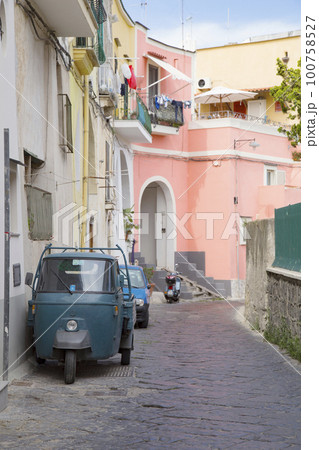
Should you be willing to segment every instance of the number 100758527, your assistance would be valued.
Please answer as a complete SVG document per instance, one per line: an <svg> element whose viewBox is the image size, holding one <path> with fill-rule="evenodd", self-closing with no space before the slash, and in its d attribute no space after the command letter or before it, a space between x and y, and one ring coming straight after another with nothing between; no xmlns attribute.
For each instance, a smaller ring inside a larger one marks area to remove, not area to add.
<svg viewBox="0 0 319 450"><path fill-rule="evenodd" d="M308 16L306 16L306 33L305 38L306 53L305 58L306 62L305 67L306 71L305 74L307 79L306 84L309 85L315 85L315 80L316 60L315 55L316 57L316 35L315 33L316 29L316 25L315 20Z"/></svg>

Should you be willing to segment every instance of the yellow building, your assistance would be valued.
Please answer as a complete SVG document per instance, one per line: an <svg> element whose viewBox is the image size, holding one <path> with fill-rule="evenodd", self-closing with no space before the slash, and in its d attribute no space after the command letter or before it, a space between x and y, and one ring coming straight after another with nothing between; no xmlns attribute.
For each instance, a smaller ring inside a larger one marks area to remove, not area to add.
<svg viewBox="0 0 319 450"><path fill-rule="evenodd" d="M231 44L219 47L206 48L197 50L196 84L197 94L202 93L216 86L224 86L230 88L256 92L256 97L252 100L240 102L242 104L223 105L223 109L235 111L253 116L265 118L275 122L286 122L287 118L281 111L280 105L276 104L270 95L270 88L281 83L282 78L276 75L277 70L276 65L277 58L282 59L290 67L297 68L297 62L301 55L301 40L299 31L251 38L241 43ZM208 105L201 105L201 114L208 114L218 109L218 105L212 104Z"/></svg>

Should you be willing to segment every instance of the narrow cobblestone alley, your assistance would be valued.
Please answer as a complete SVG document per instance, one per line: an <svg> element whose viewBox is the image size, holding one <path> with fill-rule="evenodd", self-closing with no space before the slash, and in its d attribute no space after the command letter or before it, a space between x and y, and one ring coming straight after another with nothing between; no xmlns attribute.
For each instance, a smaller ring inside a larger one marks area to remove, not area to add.
<svg viewBox="0 0 319 450"><path fill-rule="evenodd" d="M132 354L130 367L121 367L119 355L99 365L79 365L75 385L64 385L63 368L55 364L38 365L30 375L12 382L9 388L9 407L0 414L0 448L35 449L160 449L223 449L227 448L258 449L300 448L300 369L297 363L290 365L259 336L240 323L232 306L223 301L152 305L150 325L147 329L137 329L135 333L135 350ZM237 308L243 306L239 301L231 304Z"/></svg>

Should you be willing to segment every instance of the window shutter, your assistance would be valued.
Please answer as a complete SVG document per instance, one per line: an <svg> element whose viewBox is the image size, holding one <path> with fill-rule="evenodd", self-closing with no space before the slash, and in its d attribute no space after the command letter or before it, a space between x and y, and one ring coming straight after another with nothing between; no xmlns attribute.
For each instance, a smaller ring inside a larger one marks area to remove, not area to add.
<svg viewBox="0 0 319 450"><path fill-rule="evenodd" d="M278 170L277 173L277 185L285 185L286 181L286 173L287 172Z"/></svg>

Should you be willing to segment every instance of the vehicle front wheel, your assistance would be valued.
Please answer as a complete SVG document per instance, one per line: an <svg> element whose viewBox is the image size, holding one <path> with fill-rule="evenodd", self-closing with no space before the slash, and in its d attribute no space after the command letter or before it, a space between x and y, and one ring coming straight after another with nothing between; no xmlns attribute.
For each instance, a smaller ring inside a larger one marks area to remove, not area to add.
<svg viewBox="0 0 319 450"><path fill-rule="evenodd" d="M141 328L146 328L148 327L149 319L149 313L147 313L147 317L141 322L138 322L138 327Z"/></svg>
<svg viewBox="0 0 319 450"><path fill-rule="evenodd" d="M66 384L70 384L74 383L76 374L76 351L74 350L66 350L65 353L65 358L64 375L64 379Z"/></svg>
<svg viewBox="0 0 319 450"><path fill-rule="evenodd" d="M129 365L130 363L131 349L122 349L121 360L121 365Z"/></svg>
<svg viewBox="0 0 319 450"><path fill-rule="evenodd" d="M36 357L36 362L41 365L44 364L45 364L46 361L47 360L39 357Z"/></svg>

